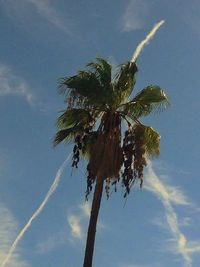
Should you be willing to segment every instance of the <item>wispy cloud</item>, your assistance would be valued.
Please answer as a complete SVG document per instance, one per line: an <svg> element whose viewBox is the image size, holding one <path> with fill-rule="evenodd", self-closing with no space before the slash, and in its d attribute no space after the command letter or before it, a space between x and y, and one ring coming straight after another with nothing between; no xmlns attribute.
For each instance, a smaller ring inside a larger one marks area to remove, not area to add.
<svg viewBox="0 0 200 267"><path fill-rule="evenodd" d="M145 181L146 183L145 188L157 195L157 197L161 200L165 199L166 200L174 204L179 205L191 205L191 203L188 198L183 191L179 188L175 186L170 185L163 181L161 181L162 175L160 179L155 173L152 168L148 168L148 172L147 176L150 175L151 179L150 178Z"/></svg>
<svg viewBox="0 0 200 267"><path fill-rule="evenodd" d="M17 222L12 213L1 203L0 204L0 266L6 256L7 253L13 239L16 234L18 227ZM19 248L18 248L13 255L12 259L10 259L8 266L9 267L28 267L30 266L27 261L24 260L20 254Z"/></svg>
<svg viewBox="0 0 200 267"><path fill-rule="evenodd" d="M131 264L124 264L119 267L147 267L147 265L143 265ZM150 267L149 264L148 267Z"/></svg>
<svg viewBox="0 0 200 267"><path fill-rule="evenodd" d="M82 240L83 238L83 231L82 226L80 222L81 221L81 217L80 216L76 216L71 214L72 215L69 215L67 219L71 230L71 234L73 238Z"/></svg>
<svg viewBox="0 0 200 267"><path fill-rule="evenodd" d="M11 68L5 65L0 63L0 97L15 95L16 96L17 95L23 97L29 104L33 104L34 98L33 93L32 93L30 88L24 80L24 79L16 75Z"/></svg>
<svg viewBox="0 0 200 267"><path fill-rule="evenodd" d="M39 14L43 17L50 23L60 29L68 33L69 33L69 30L66 24L59 13L58 12L53 6L51 2L48 0L24 0L32 4L36 9Z"/></svg>
<svg viewBox="0 0 200 267"><path fill-rule="evenodd" d="M163 267L163 263L157 263L159 262L153 263L148 262L148 264L144 264L140 263L142 264L132 263L122 263L118 264L118 267Z"/></svg>
<svg viewBox="0 0 200 267"><path fill-rule="evenodd" d="M77 206L77 208L73 210L75 211L69 213L67 217L67 221L71 231L71 237L70 241L76 241L74 240L84 241L86 237L87 228L91 210L91 203L92 202L88 201ZM104 223L100 220L98 220L97 225L97 231L101 229L105 229L106 227Z"/></svg>
<svg viewBox="0 0 200 267"><path fill-rule="evenodd" d="M67 239L66 237L66 233L64 231L60 231L60 232L54 235L49 236L46 240L43 241L38 243L36 247L36 252L40 254L43 254L48 253L52 251L60 246L61 246L66 243Z"/></svg>
<svg viewBox="0 0 200 267"><path fill-rule="evenodd" d="M150 162L149 161L149 166L147 171L146 188L155 194L160 200L164 206L165 212L168 228L170 230L172 237L172 241L169 247L168 247L172 252L177 254L181 254L184 261L184 267L192 267L192 257L191 257L193 253L200 253L200 242L194 241L188 241L186 237L182 232L180 224L178 220L178 216L173 206L174 204L179 205L188 205L191 207L193 207L192 203L188 199L182 191L176 187L170 186L166 184L158 177L154 171Z"/></svg>
<svg viewBox="0 0 200 267"><path fill-rule="evenodd" d="M38 217L45 207L49 200L56 190L60 182L61 176L71 156L71 152L66 159L60 167L57 172L54 180L44 199L41 203L37 209L32 215L29 219L28 221L18 234L16 238L10 247L5 258L1 264L0 267L5 267L7 263L8 262L9 262L12 257L18 246L18 244L21 240L26 232L31 226L34 220Z"/></svg>
<svg viewBox="0 0 200 267"><path fill-rule="evenodd" d="M148 264L144 264L140 263L142 264L132 263L121 263L116 266L120 267L163 267L163 263L161 263L161 264L157 262L155 263L150 263L148 260Z"/></svg>
<svg viewBox="0 0 200 267"><path fill-rule="evenodd" d="M168 230L168 225L166 223L166 217L162 216L161 216L154 218L152 221L153 224L162 228L165 230ZM183 217L182 219L181 217L181 221L179 218L179 226L182 227L188 227L192 225L192 218L188 217Z"/></svg>
<svg viewBox="0 0 200 267"><path fill-rule="evenodd" d="M67 221L71 231L71 241L78 240L82 241L85 239L85 235L87 224L88 219L90 215L91 206L90 202L85 202L80 205L78 205L78 208L76 212L70 212L72 213L68 214Z"/></svg>
<svg viewBox="0 0 200 267"><path fill-rule="evenodd" d="M132 264L128 263L130 264L120 264L117 266L122 267L159 267L163 266L163 264L155 263L154 264L148 263L148 265L146 264Z"/></svg>
<svg viewBox="0 0 200 267"><path fill-rule="evenodd" d="M200 2L198 1L193 1L192 5L190 5L187 1L185 2L183 1L181 9L181 13L179 8L176 8L173 10L177 11L180 16L185 24L197 35L194 35L200 37L200 27L199 29L200 19L199 15L200 9ZM176 1L178 6L179 6L179 1Z"/></svg>
<svg viewBox="0 0 200 267"><path fill-rule="evenodd" d="M84 202L84 203L80 205L80 208L83 214L86 218L89 218L90 216L91 208L91 204L88 200L87 202Z"/></svg>
<svg viewBox="0 0 200 267"><path fill-rule="evenodd" d="M122 32L123 31L127 32L131 31L141 29L144 27L144 23L147 15L149 12L149 7L145 1L141 0L130 0L126 7L121 19Z"/></svg>

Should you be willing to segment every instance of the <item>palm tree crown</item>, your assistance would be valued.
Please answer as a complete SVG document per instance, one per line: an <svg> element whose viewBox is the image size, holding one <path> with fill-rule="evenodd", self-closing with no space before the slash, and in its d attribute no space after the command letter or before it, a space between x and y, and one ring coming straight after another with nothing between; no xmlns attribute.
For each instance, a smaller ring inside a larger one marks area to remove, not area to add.
<svg viewBox="0 0 200 267"><path fill-rule="evenodd" d="M74 76L61 79L60 84L60 90L65 96L67 107L62 113L57 122L57 126L58 130L54 140L54 146L63 141L74 141L73 156L72 166L77 168L80 156L86 156L88 160L87 171L88 171L86 197L91 192L93 183L99 173L106 182L106 192L109 197L110 183L114 185L120 180L125 189L124 197L130 192L131 185L139 178L141 187L143 180L143 169L146 164L145 155L150 156L155 156L159 155L159 150L160 136L153 128L145 125L139 121L140 117L149 115L156 110L161 110L166 107L169 103L167 96L159 86L151 85L145 88L133 97L131 97L135 83L135 77L138 70L135 62L128 62L119 66L117 73L112 78L112 67L107 61L101 58L97 58L95 62L88 63L86 71L80 71Z"/></svg>

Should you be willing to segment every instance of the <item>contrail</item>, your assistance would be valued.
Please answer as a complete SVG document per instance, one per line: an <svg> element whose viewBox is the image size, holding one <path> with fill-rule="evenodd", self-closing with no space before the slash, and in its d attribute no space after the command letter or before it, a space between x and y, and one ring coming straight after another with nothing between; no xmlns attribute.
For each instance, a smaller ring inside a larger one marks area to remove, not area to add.
<svg viewBox="0 0 200 267"><path fill-rule="evenodd" d="M136 62L137 59L145 45L149 44L148 43L154 36L158 30L164 23L165 21L163 20L161 21L155 25L148 35L146 37L137 47L135 51L131 60L131 62Z"/></svg>
<svg viewBox="0 0 200 267"><path fill-rule="evenodd" d="M2 263L1 263L0 267L5 267L11 257L17 246L19 241L21 240L25 233L31 225L32 223L38 216L42 211L49 200L49 199L55 191L59 184L61 176L71 155L71 152L69 155L58 170L55 177L54 181L46 195L43 201L38 208L33 214L27 223L19 233L15 240L11 246L6 257Z"/></svg>
<svg viewBox="0 0 200 267"><path fill-rule="evenodd" d="M147 176L150 176L146 180L146 189L153 192L160 200L162 203L164 207L166 215L167 222L171 233L173 237L177 244L176 251L176 252L181 254L184 262L184 266L187 267L192 267L192 259L190 256L189 250L187 248L187 240L185 236L181 231L178 220L177 215L173 208L172 204L173 200L176 196L175 195L171 196L170 195L170 191L169 193L168 189L161 181L153 170L151 162L149 161L148 163ZM186 205L186 203L184 204L184 201L181 203Z"/></svg>

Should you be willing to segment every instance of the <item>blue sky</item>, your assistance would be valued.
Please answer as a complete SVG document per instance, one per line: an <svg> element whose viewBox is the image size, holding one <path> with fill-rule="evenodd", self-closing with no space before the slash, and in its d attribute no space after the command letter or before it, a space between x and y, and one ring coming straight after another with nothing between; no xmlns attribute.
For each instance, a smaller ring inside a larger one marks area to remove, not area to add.
<svg viewBox="0 0 200 267"><path fill-rule="evenodd" d="M56 130L54 126L58 112L65 107L62 97L57 93L57 81L60 77L73 75L78 69L84 68L85 64L99 56L105 57L115 65L130 60L137 45L158 21L164 19L165 23L150 43L143 51L138 60L139 69L135 91L139 90L150 84L159 84L171 98L172 106L164 113L152 116L144 121L157 129L161 135L161 156L150 164L146 172L143 190L135 187L125 203L121 189L107 201L105 195L102 204L98 228L94 261L94 267L108 266L113 267L196 267L200 266L200 238L199 153L200 149L199 140L200 130L199 115L200 97L199 62L200 32L200 3L196 0L189 2L185 0L163 1L153 0L77 1L27 0L0 0L0 120L0 265L18 233L43 200L45 195L52 183L59 167L71 151L71 145L63 145L54 149L51 143ZM89 217L90 203L83 202L86 185L85 163L80 163L78 171L71 172L70 163L65 169L59 186L43 211L23 237L7 267L65 267L77 267L82 265L86 232Z"/></svg>

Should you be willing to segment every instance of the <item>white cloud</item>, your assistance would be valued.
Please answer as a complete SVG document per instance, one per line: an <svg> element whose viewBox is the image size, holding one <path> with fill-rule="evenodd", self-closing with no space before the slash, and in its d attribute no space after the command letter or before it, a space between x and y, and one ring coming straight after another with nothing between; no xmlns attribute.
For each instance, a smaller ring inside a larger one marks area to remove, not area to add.
<svg viewBox="0 0 200 267"><path fill-rule="evenodd" d="M12 214L4 205L0 203L0 267L4 260L11 244L15 237L18 228L16 220ZM24 260L20 254L19 249L17 249L10 259L7 265L7 267L29 267L30 265Z"/></svg>
<svg viewBox="0 0 200 267"><path fill-rule="evenodd" d="M38 217L45 207L48 202L50 198L57 188L60 182L61 176L71 156L71 152L66 159L60 167L57 172L54 180L44 199L36 210L29 219L25 225L20 231L12 244L9 249L5 259L4 260L0 266L1 267L5 267L8 261L9 261L13 254L16 249L17 249L19 241L21 240L26 232L31 226L34 220Z"/></svg>
<svg viewBox="0 0 200 267"><path fill-rule="evenodd" d="M166 230L168 230L168 225L166 225L166 217L160 216L161 217L157 217L152 220L152 222L153 224L162 228ZM182 219L178 221L180 227L188 227L192 225L192 219L189 217L182 217L184 218L180 218Z"/></svg>
<svg viewBox="0 0 200 267"><path fill-rule="evenodd" d="M29 87L25 81L20 77L16 75L15 74L10 67L0 63L0 97L11 95L18 95L24 98L30 104L32 104L34 99L34 97Z"/></svg>
<svg viewBox="0 0 200 267"><path fill-rule="evenodd" d="M168 248L172 253L181 254L184 261L184 267L192 267L192 257L191 257L193 253L200 253L200 242L194 241L188 241L185 235L182 233L179 221L178 220L178 216L173 207L173 204L180 205L188 205L193 208L193 205L189 202L187 198L183 192L175 187L167 185L161 181L154 171L150 162L149 163L147 171L147 175L148 179L146 179L146 189L154 193L161 201L164 207L167 224L172 236L172 238Z"/></svg>
<svg viewBox="0 0 200 267"><path fill-rule="evenodd" d="M179 225L184 227L191 226L192 222L192 219L189 217L185 217L180 220L182 221L179 221Z"/></svg>
<svg viewBox="0 0 200 267"><path fill-rule="evenodd" d="M124 265L119 266L122 267L147 267L147 265L143 265L131 264L126 264ZM150 267L149 265L148 267Z"/></svg>
<svg viewBox="0 0 200 267"><path fill-rule="evenodd" d="M67 219L68 221L69 227L70 225L71 233L73 238L82 240L83 236L83 232L82 227L80 223L81 218L78 216L73 215L69 215Z"/></svg>
<svg viewBox="0 0 200 267"><path fill-rule="evenodd" d="M124 13L122 16L121 22L122 28L123 31L127 32L135 30L141 29L144 27L144 23L147 15L149 11L149 8L146 2L142 0L130 0L128 4L125 9Z"/></svg>
<svg viewBox="0 0 200 267"><path fill-rule="evenodd" d="M88 218L90 217L91 207L91 205L89 201L85 201L84 203L80 205L80 208L83 213L84 216Z"/></svg>
<svg viewBox="0 0 200 267"><path fill-rule="evenodd" d="M83 203L80 205L78 205L78 209L77 212L70 213L67 218L68 223L70 227L71 233L72 241L76 239L82 241L84 240L85 236L85 232L87 223L86 222L87 220L90 216L91 205L88 201Z"/></svg>
<svg viewBox="0 0 200 267"><path fill-rule="evenodd" d="M180 188L173 186L170 185L163 181L162 182L159 180L155 179L155 176L151 176L151 179L147 179L146 181L146 185L145 186L147 190L151 191L157 195L157 197L161 198L161 201L163 198L174 204L179 205L191 205L191 204L187 197Z"/></svg>
<svg viewBox="0 0 200 267"><path fill-rule="evenodd" d="M37 24L43 21L48 22L50 31L53 28L59 29L63 32L69 35L72 35L72 28L74 24L74 20L72 20L66 12L56 7L59 3L58 1L48 0L22 0L18 1L14 0L5 0L7 1L2 1L2 5L6 12L8 16L12 19L16 20L16 19L20 20L20 24L26 27L28 25L35 26L31 29L39 28Z"/></svg>
<svg viewBox="0 0 200 267"><path fill-rule="evenodd" d="M153 263L149 263L148 261L148 264L144 264L130 263L121 263L116 266L120 267L163 267L163 263L157 263L159 262Z"/></svg>
<svg viewBox="0 0 200 267"><path fill-rule="evenodd" d="M50 236L45 240L39 243L36 248L36 252L42 254L51 252L51 251L60 246L64 244L65 244L66 240L66 233L64 232L59 232L58 234Z"/></svg>
<svg viewBox="0 0 200 267"><path fill-rule="evenodd" d="M63 20L62 20L60 15L59 15L57 11L50 2L49 0L25 0L28 2L32 4L36 9L38 13L42 16L49 22L53 25L62 30L66 32L68 32L68 29L66 25Z"/></svg>
<svg viewBox="0 0 200 267"><path fill-rule="evenodd" d="M76 211L71 212L67 217L67 221L71 231L71 237L70 241L78 240L80 241L84 241L86 238L87 229L89 221L91 208L91 204L89 201L85 201L85 202L81 204L75 209ZM101 229L105 229L106 227L99 218L98 220L97 225L97 231Z"/></svg>
<svg viewBox="0 0 200 267"><path fill-rule="evenodd" d="M189 241L188 243L187 241L187 246L185 246L185 250L190 254L200 253L200 241Z"/></svg>
<svg viewBox="0 0 200 267"><path fill-rule="evenodd" d="M157 263L152 264L148 263L148 265L144 264L132 264L128 263L130 264L120 264L117 266L122 267L159 267L164 266Z"/></svg>

